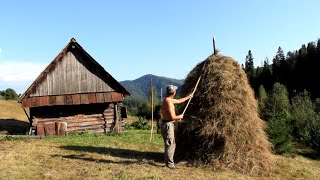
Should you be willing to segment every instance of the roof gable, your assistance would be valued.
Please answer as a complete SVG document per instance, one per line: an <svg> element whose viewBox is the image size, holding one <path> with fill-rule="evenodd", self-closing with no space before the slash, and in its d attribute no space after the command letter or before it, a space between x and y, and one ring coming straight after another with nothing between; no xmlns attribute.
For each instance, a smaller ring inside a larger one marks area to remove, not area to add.
<svg viewBox="0 0 320 180"><path fill-rule="evenodd" d="M93 93L113 92L117 92L127 96L131 94L117 81L96 61L72 38L70 42L67 45L54 59L36 79L30 86L23 94L20 98L20 102L21 101L26 98L43 96L62 95L70 94Z"/></svg>

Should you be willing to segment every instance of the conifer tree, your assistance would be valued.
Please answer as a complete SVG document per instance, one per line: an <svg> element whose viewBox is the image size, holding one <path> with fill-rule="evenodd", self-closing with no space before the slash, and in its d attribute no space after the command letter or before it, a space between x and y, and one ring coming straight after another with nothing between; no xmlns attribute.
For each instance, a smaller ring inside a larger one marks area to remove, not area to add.
<svg viewBox="0 0 320 180"><path fill-rule="evenodd" d="M275 152L280 154L292 151L292 138L291 133L292 131L290 110L289 112L290 105L288 96L288 92L285 86L279 83L275 83L267 101L265 117L268 123L267 131L272 143L273 143Z"/></svg>

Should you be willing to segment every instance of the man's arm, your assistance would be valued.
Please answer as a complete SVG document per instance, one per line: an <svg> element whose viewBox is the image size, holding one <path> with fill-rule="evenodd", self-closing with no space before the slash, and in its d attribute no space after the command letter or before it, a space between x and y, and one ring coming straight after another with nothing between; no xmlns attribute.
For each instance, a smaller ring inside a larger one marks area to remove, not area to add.
<svg viewBox="0 0 320 180"><path fill-rule="evenodd" d="M187 96L179 99L174 99L171 101L175 104L179 104L182 103L186 101L192 97L192 94L191 94Z"/></svg>

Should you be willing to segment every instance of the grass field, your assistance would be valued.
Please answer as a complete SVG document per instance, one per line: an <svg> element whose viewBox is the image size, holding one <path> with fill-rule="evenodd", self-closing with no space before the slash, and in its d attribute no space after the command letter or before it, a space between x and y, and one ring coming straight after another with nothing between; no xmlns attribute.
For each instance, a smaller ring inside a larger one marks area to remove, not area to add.
<svg viewBox="0 0 320 180"><path fill-rule="evenodd" d="M260 177L254 177L227 170L221 170L208 167L193 167L184 162L177 164L179 169L175 170L171 170L165 167L163 161L163 147L162 140L159 134L155 134L154 140L150 142L150 133L146 130L129 130L121 134L117 134L111 133L106 135L102 134L91 134L85 133L62 137L49 137L41 139L11 139L10 137L4 138L0 141L0 179L319 179L320 175L320 159L315 156L314 159L304 157L303 155L276 156L277 162L277 166L274 172L270 172L270 176ZM19 120L20 113L14 112L19 110L19 104L10 101L8 102L0 102L2 111L3 107L13 114L0 112L0 119L15 119ZM25 120L24 114L22 111L21 120ZM5 118L2 118L3 114L7 114Z"/></svg>

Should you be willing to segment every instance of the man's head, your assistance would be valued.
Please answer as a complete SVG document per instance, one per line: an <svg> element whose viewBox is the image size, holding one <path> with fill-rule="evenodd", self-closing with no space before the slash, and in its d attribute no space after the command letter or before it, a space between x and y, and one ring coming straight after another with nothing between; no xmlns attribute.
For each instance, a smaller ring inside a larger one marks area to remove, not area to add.
<svg viewBox="0 0 320 180"><path fill-rule="evenodd" d="M167 93L167 96L175 94L176 91L178 87L173 85L169 85L169 87L168 85L166 89Z"/></svg>

